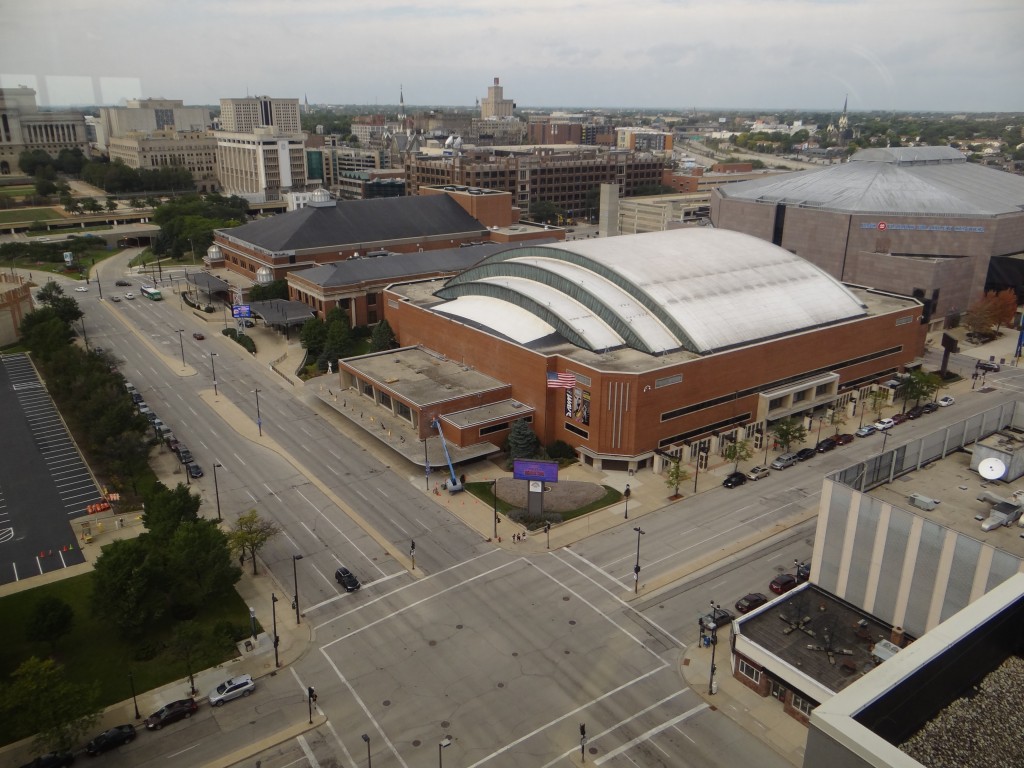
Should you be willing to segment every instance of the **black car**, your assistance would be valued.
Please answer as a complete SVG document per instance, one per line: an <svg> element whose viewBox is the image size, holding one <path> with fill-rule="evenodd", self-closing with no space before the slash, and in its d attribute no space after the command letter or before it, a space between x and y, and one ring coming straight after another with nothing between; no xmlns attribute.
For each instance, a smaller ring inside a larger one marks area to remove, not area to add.
<svg viewBox="0 0 1024 768"><path fill-rule="evenodd" d="M89 742L85 750L91 757L131 742L136 739L136 728L130 724L125 724L110 729L102 733Z"/></svg>
<svg viewBox="0 0 1024 768"><path fill-rule="evenodd" d="M745 614L767 603L769 598L762 593L750 593L737 601L735 605L736 611L741 614Z"/></svg>
<svg viewBox="0 0 1024 768"><path fill-rule="evenodd" d="M52 752L35 758L34 760L22 766L22 768L64 768L73 764L75 760L74 754L67 752Z"/></svg>
<svg viewBox="0 0 1024 768"><path fill-rule="evenodd" d="M925 414L929 414L934 412L938 410L940 406L935 402L929 402L921 406Z"/></svg>
<svg viewBox="0 0 1024 768"><path fill-rule="evenodd" d="M833 450L838 444L834 438L826 438L817 443L816 450L819 453L824 453Z"/></svg>
<svg viewBox="0 0 1024 768"><path fill-rule="evenodd" d="M801 562L796 565L795 574L799 583L808 581L810 576L811 566L810 562Z"/></svg>
<svg viewBox="0 0 1024 768"><path fill-rule="evenodd" d="M201 466L194 462L190 462L185 465L190 477L196 479L203 477L204 473Z"/></svg>
<svg viewBox="0 0 1024 768"><path fill-rule="evenodd" d="M164 726L180 720L189 718L197 711L198 707L194 699L189 698L174 701L166 705L145 720L146 728L152 730L159 730Z"/></svg>
<svg viewBox="0 0 1024 768"><path fill-rule="evenodd" d="M360 583L355 575L348 569L344 567L339 567L335 573L335 577L338 583L345 588L348 593L360 589Z"/></svg>
<svg viewBox="0 0 1024 768"><path fill-rule="evenodd" d="M817 452L815 448L804 448L797 452L797 460L801 462L805 461L815 456Z"/></svg>
<svg viewBox="0 0 1024 768"><path fill-rule="evenodd" d="M722 484L724 488L733 488L743 484L748 480L745 474L741 472L735 472L729 474L724 480Z"/></svg>
<svg viewBox="0 0 1024 768"><path fill-rule="evenodd" d="M179 446L178 455L179 459L182 464L187 464L193 462L193 457L190 451L187 447Z"/></svg>
<svg viewBox="0 0 1024 768"><path fill-rule="evenodd" d="M979 370L989 372L996 372L1000 371L1000 366L998 363L990 361L978 361L976 364L976 368Z"/></svg>
<svg viewBox="0 0 1024 768"><path fill-rule="evenodd" d="M905 412L908 419L912 420L916 419L925 414L924 406L916 406Z"/></svg>
<svg viewBox="0 0 1024 768"><path fill-rule="evenodd" d="M707 631L727 625L732 622L734 617L732 613L725 609L716 606L713 611L700 617L699 621L699 625Z"/></svg>
<svg viewBox="0 0 1024 768"><path fill-rule="evenodd" d="M115 285L118 286L129 286L132 284L128 281L123 279L120 279L115 281Z"/></svg>

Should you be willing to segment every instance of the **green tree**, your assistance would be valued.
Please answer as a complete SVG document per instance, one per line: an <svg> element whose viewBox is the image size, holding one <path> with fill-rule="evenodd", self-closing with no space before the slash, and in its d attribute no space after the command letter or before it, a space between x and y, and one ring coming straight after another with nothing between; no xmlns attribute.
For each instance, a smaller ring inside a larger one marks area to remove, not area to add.
<svg viewBox="0 0 1024 768"><path fill-rule="evenodd" d="M846 424L847 420L844 411L838 408L833 408L830 412L827 420L831 428L833 426L835 430L834 434L838 435L841 427Z"/></svg>
<svg viewBox="0 0 1024 768"><path fill-rule="evenodd" d="M903 400L903 409L905 413L908 402L913 400L916 406L923 399L931 399L942 386L942 379L936 374L928 373L920 369L916 369L909 372L907 376L903 379L899 388L899 392Z"/></svg>
<svg viewBox="0 0 1024 768"><path fill-rule="evenodd" d="M57 191L57 187L53 180L37 176L35 182L35 188L36 194L42 197L47 197L53 194Z"/></svg>
<svg viewBox="0 0 1024 768"><path fill-rule="evenodd" d="M510 460L521 458L530 458L536 455L539 445L539 440L530 425L523 419L517 419L512 423L507 441L508 451Z"/></svg>
<svg viewBox="0 0 1024 768"><path fill-rule="evenodd" d="M307 351L312 358L318 358L323 350L326 339L327 327L323 321L316 317L312 317L303 324L300 333L300 343Z"/></svg>
<svg viewBox="0 0 1024 768"><path fill-rule="evenodd" d="M318 359L318 364L321 371L327 370L329 362L334 371L338 371L337 360L347 356L351 353L352 343L350 328L345 320L337 319L327 323L327 329L324 342L324 347Z"/></svg>
<svg viewBox="0 0 1024 768"><path fill-rule="evenodd" d="M282 300L288 300L289 296L287 281L283 279L276 280L266 285L255 285L250 290L250 301L260 301L277 299Z"/></svg>
<svg viewBox="0 0 1024 768"><path fill-rule="evenodd" d="M169 572L174 574L176 583L180 586L175 602L179 609L187 606L192 612L211 599L226 594L241 576L241 569L233 563L228 537L218 526L217 521L200 519L179 525L168 542L165 551Z"/></svg>
<svg viewBox="0 0 1024 768"><path fill-rule="evenodd" d="M252 561L253 574L257 574L256 555L280 530L272 521L261 518L255 509L240 515L228 535L231 549L243 557L248 553Z"/></svg>
<svg viewBox="0 0 1024 768"><path fill-rule="evenodd" d="M803 442L807 437L807 431L801 421L793 419L784 419L771 426L771 432L775 438L782 446L785 451L789 451L791 446L795 443Z"/></svg>
<svg viewBox="0 0 1024 768"><path fill-rule="evenodd" d="M869 412L873 413L876 419L880 417L883 408L888 401L888 395L886 391L880 388L871 390L867 396L865 406Z"/></svg>
<svg viewBox="0 0 1024 768"><path fill-rule="evenodd" d="M111 623L127 638L138 638L165 619L171 604L171 597L168 593L168 573L158 554L151 551L150 538L146 537L118 540L103 547L94 567L91 605L94 614Z"/></svg>
<svg viewBox="0 0 1024 768"><path fill-rule="evenodd" d="M536 200L530 204L529 211L530 218L534 221L549 223L556 220L559 214L564 212L552 202L544 200Z"/></svg>
<svg viewBox="0 0 1024 768"><path fill-rule="evenodd" d="M16 731L36 733L34 744L38 750L66 751L75 748L93 727L98 717L96 702L97 694L95 689L70 682L61 665L50 659L42 660L33 656L21 664L13 673L2 694L4 715L14 726Z"/></svg>
<svg viewBox="0 0 1024 768"><path fill-rule="evenodd" d="M143 522L151 535L162 542L170 541L178 527L185 523L191 523L199 519L198 514L202 498L197 494L192 494L185 484L179 482L173 490L160 483L156 483L146 499Z"/></svg>
<svg viewBox="0 0 1024 768"><path fill-rule="evenodd" d="M388 321L385 318L375 325L371 334L370 351L375 352L384 351L396 348L398 343L393 331Z"/></svg>
<svg viewBox="0 0 1024 768"><path fill-rule="evenodd" d="M108 197L105 202L105 208L108 212L112 212L117 210L118 206L116 200L112 197Z"/></svg>
<svg viewBox="0 0 1024 768"><path fill-rule="evenodd" d="M679 485L689 479L689 473L682 465L679 459L670 462L666 474L666 485L673 490L673 497L679 497Z"/></svg>
<svg viewBox="0 0 1024 768"><path fill-rule="evenodd" d="M26 628L26 636L30 641L47 643L50 648L51 654L56 652L56 648L61 638L70 632L74 623L74 610L68 603L56 596L47 596L38 600L34 606Z"/></svg>
<svg viewBox="0 0 1024 768"><path fill-rule="evenodd" d="M728 461L734 461L734 467L733 472L738 471L738 466L739 462L749 460L753 455L753 449L750 441L746 439L742 440L729 442L723 450L723 457Z"/></svg>
<svg viewBox="0 0 1024 768"><path fill-rule="evenodd" d="M191 695L196 696L198 692L195 687L194 676L195 661L198 657L204 641L202 629L193 621L185 621L176 625L171 635L170 648L175 657L184 663L189 682Z"/></svg>
<svg viewBox="0 0 1024 768"><path fill-rule="evenodd" d="M82 207L86 212L93 213L101 212L102 208L94 198L90 197L86 197L81 200Z"/></svg>
<svg viewBox="0 0 1024 768"><path fill-rule="evenodd" d="M37 298L39 302L45 306L50 306L55 299L65 295L64 289L56 281L49 280L41 287L37 293Z"/></svg>

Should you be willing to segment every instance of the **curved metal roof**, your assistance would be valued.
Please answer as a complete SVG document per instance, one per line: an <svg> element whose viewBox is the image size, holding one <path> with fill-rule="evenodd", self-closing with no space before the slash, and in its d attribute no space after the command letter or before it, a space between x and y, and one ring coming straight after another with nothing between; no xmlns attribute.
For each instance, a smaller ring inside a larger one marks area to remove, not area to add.
<svg viewBox="0 0 1024 768"><path fill-rule="evenodd" d="M490 315L473 319L510 338L523 338L520 313L524 308L577 346L597 352L625 346L655 355L682 349L701 354L864 316L865 308L851 292L820 269L785 250L746 234L702 228L513 248L493 256L447 282L435 295L454 301L435 307L436 311L462 314L457 303L470 296L493 298Z"/></svg>
<svg viewBox="0 0 1024 768"><path fill-rule="evenodd" d="M819 208L851 213L894 215L966 216L993 216L1024 211L1024 178L1002 171L967 162L961 153L951 147L906 147L862 150L853 155L849 162L817 170L797 172L723 186L717 191L726 199Z"/></svg>

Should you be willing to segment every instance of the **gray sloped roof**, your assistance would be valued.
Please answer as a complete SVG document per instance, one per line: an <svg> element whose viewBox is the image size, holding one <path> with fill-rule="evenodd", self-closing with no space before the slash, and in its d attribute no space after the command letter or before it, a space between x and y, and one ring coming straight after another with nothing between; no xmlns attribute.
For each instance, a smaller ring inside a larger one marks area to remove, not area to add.
<svg viewBox="0 0 1024 768"><path fill-rule="evenodd" d="M229 236L271 252L282 252L347 246L360 243L371 243L472 232L484 232L487 228L446 195L384 198L365 200L340 201L335 205L321 207L313 205L222 231Z"/></svg>
<svg viewBox="0 0 1024 768"><path fill-rule="evenodd" d="M378 282L382 280L399 280L412 275L433 272L451 273L463 271L487 257L515 246L503 243L484 243L474 246L409 253L392 253L380 257L352 259L292 272L296 276L325 287L351 285L366 282Z"/></svg>
<svg viewBox="0 0 1024 768"><path fill-rule="evenodd" d="M1024 177L967 162L957 150L949 147L909 147L864 150L855 154L849 162L818 170L806 171L727 185L718 191L724 198L748 201L811 207L853 213L899 215L954 216L995 216L1024 211Z"/></svg>
<svg viewBox="0 0 1024 768"><path fill-rule="evenodd" d="M448 281L435 295L448 301L434 311L469 317L510 338L523 339L523 309L539 319L536 335L556 331L575 345L594 351L628 347L655 355L682 349L703 354L864 316L866 309L848 289L817 267L786 250L746 234L707 228L694 228L627 236L514 248L499 253ZM481 306L485 298L492 306Z"/></svg>

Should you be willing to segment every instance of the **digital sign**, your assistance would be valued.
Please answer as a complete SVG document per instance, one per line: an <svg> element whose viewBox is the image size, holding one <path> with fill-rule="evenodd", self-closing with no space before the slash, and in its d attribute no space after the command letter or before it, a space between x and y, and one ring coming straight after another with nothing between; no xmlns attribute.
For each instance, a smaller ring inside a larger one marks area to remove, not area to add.
<svg viewBox="0 0 1024 768"><path fill-rule="evenodd" d="M558 462L517 459L514 462L513 479L558 483Z"/></svg>
<svg viewBox="0 0 1024 768"><path fill-rule="evenodd" d="M232 305L232 317L236 319L252 318L251 305L239 304L237 305Z"/></svg>

